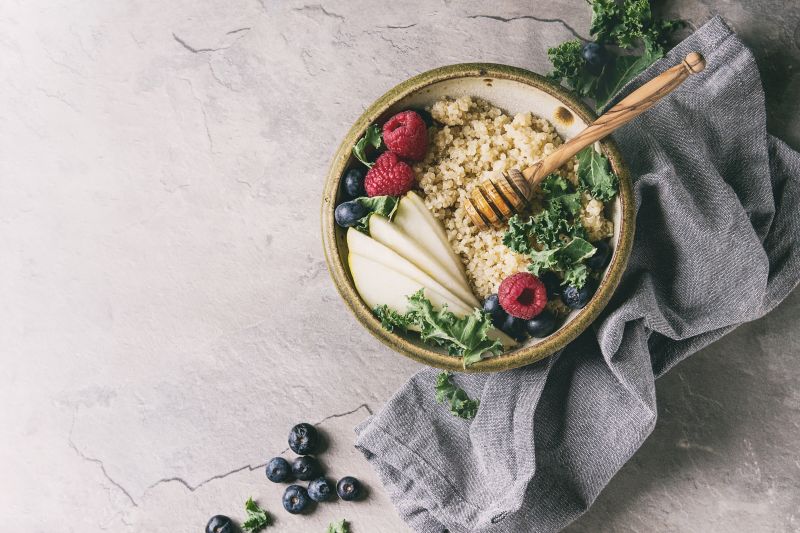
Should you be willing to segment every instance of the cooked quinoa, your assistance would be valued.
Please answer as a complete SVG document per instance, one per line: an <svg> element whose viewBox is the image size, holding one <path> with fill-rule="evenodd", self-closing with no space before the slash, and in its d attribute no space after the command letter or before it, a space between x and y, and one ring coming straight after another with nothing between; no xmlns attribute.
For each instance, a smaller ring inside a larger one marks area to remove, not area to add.
<svg viewBox="0 0 800 533"><path fill-rule="evenodd" d="M502 242L505 229L479 231L472 224L461 204L476 184L494 174L514 168L524 169L553 152L562 142L552 125L546 120L529 113L520 113L512 117L482 99L465 96L454 100L444 99L436 102L430 109L433 118L440 124L430 128L431 145L425 159L413 166L420 186L424 192L426 205L445 227L450 244L463 261L468 278L476 295L482 298L496 292L502 280L509 275L526 270L528 262L527 258L508 249ZM603 203L584 194L581 219L591 241L598 240L612 236L613 224L605 218ZM562 171L567 179L577 184L576 163L574 159ZM534 199L534 211L538 208Z"/></svg>

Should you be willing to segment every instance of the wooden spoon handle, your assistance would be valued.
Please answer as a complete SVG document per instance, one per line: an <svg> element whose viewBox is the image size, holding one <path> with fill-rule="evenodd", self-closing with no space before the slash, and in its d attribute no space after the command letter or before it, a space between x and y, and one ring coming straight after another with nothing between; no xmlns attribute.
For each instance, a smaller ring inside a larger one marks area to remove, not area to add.
<svg viewBox="0 0 800 533"><path fill-rule="evenodd" d="M532 187L544 178L562 166L581 150L606 136L656 104L659 100L679 86L690 74L702 72L705 67L705 61L701 54L693 51L679 64L669 69L640 87L603 114L592 124L537 164L524 170L522 174Z"/></svg>

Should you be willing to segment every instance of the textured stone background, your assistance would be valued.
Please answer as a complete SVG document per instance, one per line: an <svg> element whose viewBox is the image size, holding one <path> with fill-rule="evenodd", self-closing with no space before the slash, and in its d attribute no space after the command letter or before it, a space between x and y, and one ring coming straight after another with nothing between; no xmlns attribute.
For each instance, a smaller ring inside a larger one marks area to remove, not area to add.
<svg viewBox="0 0 800 533"><path fill-rule="evenodd" d="M485 60L547 71L545 48L587 30L589 13L583 0L416 2L225 0L170 1L6 0L0 6L0 244L0 337L3 377L0 393L0 513L3 532L198 532L214 512L240 516L243 501L251 494L279 517L274 532L322 531L329 520L346 516L357 533L406 531L363 460L352 448L352 426L385 401L418 366L384 349L353 321L337 297L322 260L317 209L322 177L338 141L365 106L401 79L445 63ZM660 418L656 432L571 531L800 531L800 417L798 316L800 299L797 292L770 316L744 327L679 366L658 384ZM799 148L800 14L795 0L678 0L665 9L698 25L719 11L755 50L765 81L772 130ZM356 474L372 488L368 502L326 505L308 518L291 517L280 509L281 488L266 482L260 464L285 448L287 429L298 420L318 421L333 442L325 459L332 475Z"/></svg>

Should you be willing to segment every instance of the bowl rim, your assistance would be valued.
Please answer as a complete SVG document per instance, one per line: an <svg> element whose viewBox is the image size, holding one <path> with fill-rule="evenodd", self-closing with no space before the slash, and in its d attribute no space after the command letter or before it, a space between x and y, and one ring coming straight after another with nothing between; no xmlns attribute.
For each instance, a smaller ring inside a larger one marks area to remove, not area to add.
<svg viewBox="0 0 800 533"><path fill-rule="evenodd" d="M588 124L597 118L593 110L568 90L539 74L517 67L492 63L462 63L438 67L415 76L390 89L365 110L352 126L337 149L325 179L321 209L321 224L324 253L329 272L336 288L348 308L360 323L386 346L418 362L441 369L475 373L503 371L534 363L558 352L582 333L596 320L615 292L628 261L635 231L635 201L628 169L615 142L610 138L600 141L601 150L610 161L613 170L619 178L619 197L622 214L619 235L609 267L589 303L572 320L569 324L535 345L519 347L499 355L487 358L464 369L461 359L414 343L400 335L386 331L358 294L352 282L346 266L340 257L333 214L341 177L351 156L352 147L368 126L373 123L396 102L435 83L458 78L483 77L516 81L553 96Z"/></svg>

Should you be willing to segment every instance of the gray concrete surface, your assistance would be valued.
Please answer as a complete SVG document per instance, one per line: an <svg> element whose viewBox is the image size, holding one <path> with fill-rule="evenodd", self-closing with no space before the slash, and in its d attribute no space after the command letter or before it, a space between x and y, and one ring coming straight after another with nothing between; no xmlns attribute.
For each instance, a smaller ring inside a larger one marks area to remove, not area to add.
<svg viewBox="0 0 800 533"><path fill-rule="evenodd" d="M480 59L547 71L545 48L588 29L588 10L582 0L415 2L225 0L7 1L0 4L0 102L0 338L4 384L0 389L0 530L35 532L198 532L215 512L241 517L243 502L250 494L276 515L275 532L315 532L335 518L349 518L355 533L406 531L365 462L352 448L352 426L387 399L418 367L375 342L346 312L328 278L321 251L317 208L322 176L338 141L365 106L401 79L442 64ZM655 433L571 531L800 531L800 419L798 297L796 293L770 316L744 327L685 362L658 384L660 419ZM754 49L764 74L772 130L799 148L800 14L795 1L679 0L663 8L698 25L716 11L724 15ZM288 427L300 420L318 421L333 443L324 458L332 475L355 474L369 483L371 496L365 503L324 505L308 518L291 517L280 509L280 488L266 482L260 464L285 448Z"/></svg>

